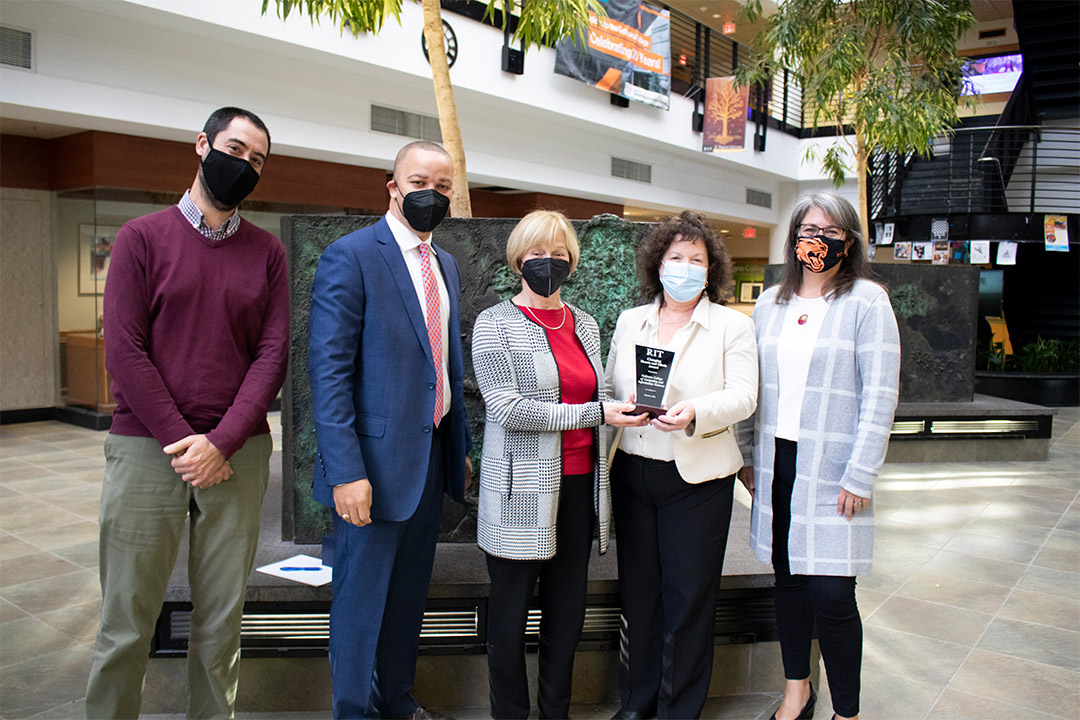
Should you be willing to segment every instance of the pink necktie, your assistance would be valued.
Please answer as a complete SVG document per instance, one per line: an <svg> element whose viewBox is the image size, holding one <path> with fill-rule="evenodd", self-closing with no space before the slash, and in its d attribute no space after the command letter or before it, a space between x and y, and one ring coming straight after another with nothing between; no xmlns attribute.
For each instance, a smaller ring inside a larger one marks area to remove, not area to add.
<svg viewBox="0 0 1080 720"><path fill-rule="evenodd" d="M441 339L440 301L437 283L432 270L430 259L430 250L427 244L422 243L418 246L421 259L421 266L426 306L426 323L436 375L436 390L434 412L434 422L437 427L441 421L443 413L443 369Z"/></svg>

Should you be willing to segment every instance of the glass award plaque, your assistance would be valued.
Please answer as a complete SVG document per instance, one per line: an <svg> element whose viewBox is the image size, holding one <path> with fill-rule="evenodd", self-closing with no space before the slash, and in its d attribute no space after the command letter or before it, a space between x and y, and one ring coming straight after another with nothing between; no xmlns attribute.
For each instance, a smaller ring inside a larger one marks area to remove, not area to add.
<svg viewBox="0 0 1080 720"><path fill-rule="evenodd" d="M675 357L674 351L640 345L636 345L636 367L637 371L636 388L636 404L633 414L648 413L650 417L656 417L666 412L662 405L672 364Z"/></svg>

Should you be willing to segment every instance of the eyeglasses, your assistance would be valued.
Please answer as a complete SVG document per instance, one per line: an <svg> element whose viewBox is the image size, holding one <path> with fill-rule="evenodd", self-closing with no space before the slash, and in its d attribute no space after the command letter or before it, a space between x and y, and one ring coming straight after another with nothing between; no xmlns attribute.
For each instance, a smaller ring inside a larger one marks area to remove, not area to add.
<svg viewBox="0 0 1080 720"><path fill-rule="evenodd" d="M797 227L797 233L799 238L811 238L823 235L827 238L832 239L839 239L843 237L845 229L835 226L831 226L820 228L815 225L804 224Z"/></svg>

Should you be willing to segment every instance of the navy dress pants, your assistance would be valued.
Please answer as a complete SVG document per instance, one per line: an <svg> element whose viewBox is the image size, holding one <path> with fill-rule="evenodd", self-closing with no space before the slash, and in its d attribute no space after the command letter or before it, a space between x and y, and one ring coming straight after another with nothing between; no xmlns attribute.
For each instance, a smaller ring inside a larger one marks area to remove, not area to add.
<svg viewBox="0 0 1080 720"><path fill-rule="evenodd" d="M331 608L329 653L333 686L333 712L338 720L361 718L405 718L419 706L410 693L414 682L419 640L439 531L444 490L443 464L445 436L439 431L433 438L426 488L412 517L402 522L376 520L361 528L345 522L334 513L334 530L337 540L333 570L333 599Z"/></svg>

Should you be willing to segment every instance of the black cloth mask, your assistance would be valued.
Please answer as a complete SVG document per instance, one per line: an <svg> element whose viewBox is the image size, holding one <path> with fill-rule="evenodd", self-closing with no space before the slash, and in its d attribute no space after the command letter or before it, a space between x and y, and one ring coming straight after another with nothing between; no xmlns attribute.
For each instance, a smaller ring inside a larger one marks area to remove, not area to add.
<svg viewBox="0 0 1080 720"><path fill-rule="evenodd" d="M563 259L547 257L549 258L536 258L528 260L522 264L522 276L532 291L544 297L549 297L557 291L570 275L570 263Z"/></svg>
<svg viewBox="0 0 1080 720"><path fill-rule="evenodd" d="M847 254L847 240L843 238L832 239L823 235L819 235L814 237L797 239L795 250L796 259L811 272L818 273L826 271L838 264Z"/></svg>
<svg viewBox="0 0 1080 720"><path fill-rule="evenodd" d="M212 196L226 209L236 207L254 190L261 176L247 160L211 148L201 164L202 174L205 186Z"/></svg>
<svg viewBox="0 0 1080 720"><path fill-rule="evenodd" d="M450 199L446 196L433 189L429 189L413 191L404 196L401 202L401 210L410 227L418 233L425 233L430 232L441 223L450 207Z"/></svg>

